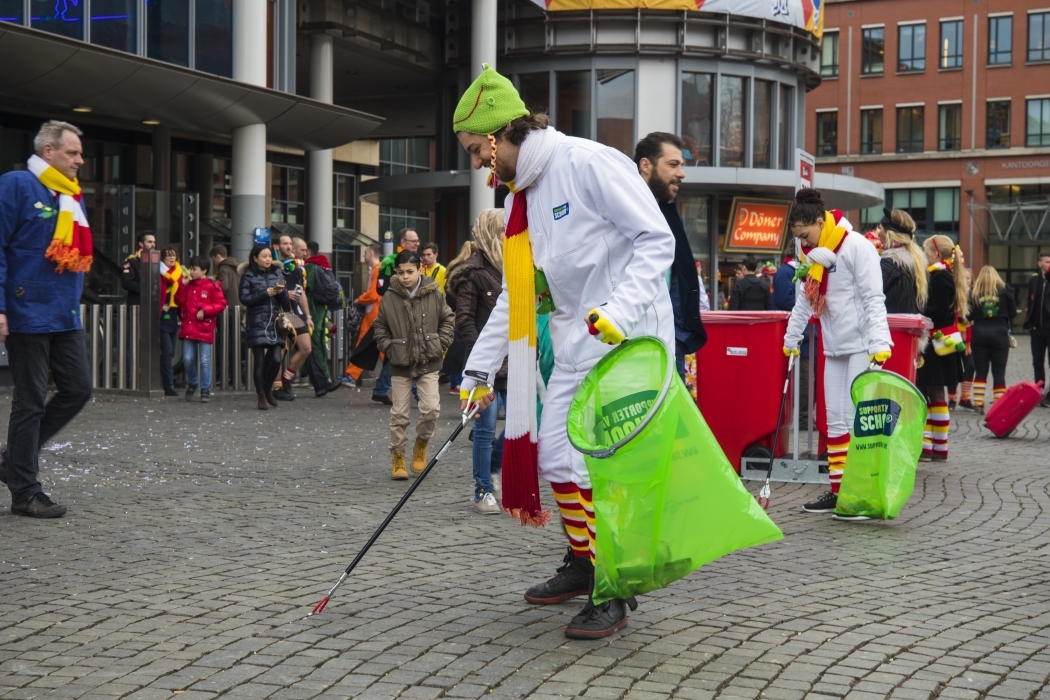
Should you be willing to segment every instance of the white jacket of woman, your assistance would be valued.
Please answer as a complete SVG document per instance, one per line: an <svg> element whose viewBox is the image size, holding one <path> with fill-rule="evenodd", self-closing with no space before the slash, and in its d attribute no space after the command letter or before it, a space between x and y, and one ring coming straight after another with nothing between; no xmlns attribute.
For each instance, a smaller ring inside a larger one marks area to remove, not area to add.
<svg viewBox="0 0 1050 700"><path fill-rule="evenodd" d="M840 220L850 232L845 236L834 263L826 273L828 281L824 311L819 320L825 356L838 357L860 353L874 354L890 350L892 344L887 318L879 254L873 245L858 233L854 232L848 221ZM784 343L787 348L797 348L813 311L801 288L801 280L796 288L796 303L792 310Z"/></svg>
<svg viewBox="0 0 1050 700"><path fill-rule="evenodd" d="M638 174L635 164L618 150L548 129L553 154L527 190L529 234L534 263L546 276L555 308L548 319L556 369L572 372L586 372L612 349L589 335L585 315L598 306L629 337L654 336L663 341L673 357L674 327L672 307L664 278L674 259L675 240L650 190ZM462 388L470 390L475 384L468 372L494 377L508 351L509 298L504 275L502 292L466 363ZM519 199L509 194L506 201L507 219ZM517 183L523 179L520 162Z"/></svg>

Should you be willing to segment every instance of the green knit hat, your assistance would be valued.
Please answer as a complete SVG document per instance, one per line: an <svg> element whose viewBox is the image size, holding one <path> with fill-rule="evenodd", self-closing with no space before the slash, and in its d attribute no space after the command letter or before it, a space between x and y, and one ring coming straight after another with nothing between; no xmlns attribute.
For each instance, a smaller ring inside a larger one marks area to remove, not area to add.
<svg viewBox="0 0 1050 700"><path fill-rule="evenodd" d="M483 71L468 88L461 98L454 113L453 132L464 132L480 135L486 135L495 133L514 120L530 114L511 81L497 72L485 62Z"/></svg>

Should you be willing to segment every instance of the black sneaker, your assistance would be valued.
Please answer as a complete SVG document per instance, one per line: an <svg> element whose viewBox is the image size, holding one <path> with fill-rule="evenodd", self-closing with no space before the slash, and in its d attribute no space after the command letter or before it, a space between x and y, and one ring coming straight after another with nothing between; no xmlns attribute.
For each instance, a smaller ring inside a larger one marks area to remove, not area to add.
<svg viewBox="0 0 1050 700"><path fill-rule="evenodd" d="M200 394L200 403L208 403L210 399L210 392L208 391L202 390Z"/></svg>
<svg viewBox="0 0 1050 700"><path fill-rule="evenodd" d="M384 405L390 406L392 405L392 401L388 395L372 394L372 401L380 403Z"/></svg>
<svg viewBox="0 0 1050 700"><path fill-rule="evenodd" d="M595 607L589 599L583 609L576 615L565 629L565 636L572 639L599 639L609 636L627 625L627 608L633 611L637 609L637 601L632 597L625 600L613 599Z"/></svg>
<svg viewBox="0 0 1050 700"><path fill-rule="evenodd" d="M287 386L283 386L272 394L277 401L295 401L296 395Z"/></svg>
<svg viewBox="0 0 1050 700"><path fill-rule="evenodd" d="M593 584L594 567L588 557L575 557L570 547L563 561L563 565L557 569L557 574L549 580L531 587L525 592L524 597L530 603L545 605L556 604L575 597L589 595Z"/></svg>
<svg viewBox="0 0 1050 700"><path fill-rule="evenodd" d="M338 380L334 380L328 385L326 389L327 393L331 393L343 387L343 383Z"/></svg>
<svg viewBox="0 0 1050 700"><path fill-rule="evenodd" d="M164 396L168 397L179 396L178 392L172 387L166 387L164 390Z"/></svg>
<svg viewBox="0 0 1050 700"><path fill-rule="evenodd" d="M971 400L963 400L958 403L958 407L961 408L971 410L975 410L974 405Z"/></svg>
<svg viewBox="0 0 1050 700"><path fill-rule="evenodd" d="M836 506L837 500L837 495L829 491L816 501L804 504L803 511L811 513L826 513L833 512Z"/></svg>
<svg viewBox="0 0 1050 700"><path fill-rule="evenodd" d="M1045 398L1038 404L1040 408L1041 407L1046 408L1050 408L1050 398Z"/></svg>
<svg viewBox="0 0 1050 700"><path fill-rule="evenodd" d="M954 410L958 404L957 403L956 401L952 400L948 401L948 406L949 410Z"/></svg>
<svg viewBox="0 0 1050 700"><path fill-rule="evenodd" d="M66 512L66 507L55 503L44 492L39 492L31 496L27 501L17 504L12 502L11 509L11 513L24 515L29 517L42 518L57 518L63 516Z"/></svg>
<svg viewBox="0 0 1050 700"><path fill-rule="evenodd" d="M196 391L197 387L194 385L188 385L185 394L185 398L187 401L191 401Z"/></svg>

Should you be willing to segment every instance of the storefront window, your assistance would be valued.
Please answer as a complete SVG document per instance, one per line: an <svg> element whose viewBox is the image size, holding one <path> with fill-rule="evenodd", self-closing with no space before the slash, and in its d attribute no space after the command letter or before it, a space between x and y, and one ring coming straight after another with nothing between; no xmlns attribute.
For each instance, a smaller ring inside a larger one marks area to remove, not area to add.
<svg viewBox="0 0 1050 700"><path fill-rule="evenodd" d="M925 38L926 27L925 23L898 26L899 44L898 49L899 53L898 72L917 72L925 70Z"/></svg>
<svg viewBox="0 0 1050 700"><path fill-rule="evenodd" d="M23 0L0 0L0 21L20 24L24 24L24 7Z"/></svg>
<svg viewBox="0 0 1050 700"><path fill-rule="evenodd" d="M635 143L634 129L635 119L635 73L631 70L614 69L597 71L597 91L596 95L597 125L597 141L608 146L615 148L632 157Z"/></svg>
<svg viewBox="0 0 1050 700"><path fill-rule="evenodd" d="M779 94L779 105L777 114L778 120L778 137L779 151L777 168L782 169L794 169L793 145L791 137L791 126L794 107L792 88L786 85L780 85Z"/></svg>
<svg viewBox="0 0 1050 700"><path fill-rule="evenodd" d="M986 149L1010 148L1010 110L1011 102L1007 101L992 101L987 103L987 137Z"/></svg>
<svg viewBox="0 0 1050 700"><path fill-rule="evenodd" d="M1012 16L989 17L989 44L988 65L1009 65L1012 61Z"/></svg>
<svg viewBox="0 0 1050 700"><path fill-rule="evenodd" d="M773 93L775 85L772 81L756 80L754 86L754 115L753 158L752 167L759 168L770 168L772 156L771 150Z"/></svg>
<svg viewBox="0 0 1050 700"><path fill-rule="evenodd" d="M746 106L745 95L746 78L731 76L719 76L719 108L720 112L719 167L745 167Z"/></svg>
<svg viewBox="0 0 1050 700"><path fill-rule="evenodd" d="M298 224L304 221L304 207L303 170L298 168L285 167L274 165L272 169L271 192L272 206L271 204L272 223Z"/></svg>
<svg viewBox="0 0 1050 700"><path fill-rule="evenodd" d="M939 114L938 125L938 151L954 151L961 150L962 116L962 103L956 104L940 105L938 110Z"/></svg>
<svg viewBox="0 0 1050 700"><path fill-rule="evenodd" d="M591 118L590 71L561 71L557 74L556 85L557 94L556 111L556 128L565 134L583 138L591 138Z"/></svg>
<svg viewBox="0 0 1050 700"><path fill-rule="evenodd" d="M333 203L333 221L335 227L352 229L356 228L356 223L354 206L355 196L355 180L353 175L334 174Z"/></svg>
<svg viewBox="0 0 1050 700"><path fill-rule="evenodd" d="M882 136L883 120L883 113L881 108L861 110L861 139L860 148L863 155L881 154L883 150Z"/></svg>
<svg viewBox="0 0 1050 700"><path fill-rule="evenodd" d="M681 91L682 95L681 118L681 131L688 153L685 158L688 165L697 166L712 166L712 134L713 114L712 89L713 75L703 73L683 73Z"/></svg>
<svg viewBox="0 0 1050 700"><path fill-rule="evenodd" d="M897 153L915 153L923 151L923 145L924 131L923 126L924 106L914 106L910 107L898 107L897 112Z"/></svg>
<svg viewBox="0 0 1050 700"><path fill-rule="evenodd" d="M519 93L527 108L533 113L550 113L550 72L541 72L542 73L519 74Z"/></svg>
<svg viewBox="0 0 1050 700"><path fill-rule="evenodd" d="M147 55L151 58L183 66L189 66L188 44L189 24L189 0L151 0L147 5Z"/></svg>
<svg viewBox="0 0 1050 700"><path fill-rule="evenodd" d="M31 24L32 28L74 39L83 39L83 3L70 0L31 0L30 7Z"/></svg>
<svg viewBox="0 0 1050 700"><path fill-rule="evenodd" d="M861 73L867 75L882 74L884 70L885 38L885 31L884 27L862 29L862 40L861 44L862 56Z"/></svg>
<svg viewBox="0 0 1050 700"><path fill-rule="evenodd" d="M939 69L961 68L963 64L963 22L959 20L941 22L940 33Z"/></svg>
<svg viewBox="0 0 1050 700"><path fill-rule="evenodd" d="M837 155L837 110L821 111L816 114L816 120L817 148L816 156L821 157L828 157Z"/></svg>
<svg viewBox="0 0 1050 700"><path fill-rule="evenodd" d="M1050 98L1027 100L1026 129L1025 145L1029 147L1050 146Z"/></svg>
<svg viewBox="0 0 1050 700"><path fill-rule="evenodd" d="M136 12L139 3L135 0L92 0L90 5L91 27L90 43L134 54L137 50L137 29Z"/></svg>
<svg viewBox="0 0 1050 700"><path fill-rule="evenodd" d="M196 0L195 15L195 69L216 75L232 78L232 0Z"/></svg>
<svg viewBox="0 0 1050 700"><path fill-rule="evenodd" d="M711 273L710 258L711 243L710 234L710 197L680 194L677 198L678 207L684 223L687 236L693 256L696 261L701 262L702 274L707 289L711 290L710 277Z"/></svg>

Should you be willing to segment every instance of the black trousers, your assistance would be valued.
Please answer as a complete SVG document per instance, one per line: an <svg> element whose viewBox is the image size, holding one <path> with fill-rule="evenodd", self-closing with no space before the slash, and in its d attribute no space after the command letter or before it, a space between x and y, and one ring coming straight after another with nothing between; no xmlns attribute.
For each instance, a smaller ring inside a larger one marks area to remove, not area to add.
<svg viewBox="0 0 1050 700"><path fill-rule="evenodd" d="M252 346L251 351L253 355L253 377L257 393L261 395L265 393L266 389L272 387L281 369L281 345Z"/></svg>
<svg viewBox="0 0 1050 700"><path fill-rule="evenodd" d="M13 384L13 397L5 455L8 485L14 503L23 503L43 490L38 478L40 448L72 420L90 399L92 391L83 330L49 334L10 334L6 341ZM57 388L56 394L46 403L49 370Z"/></svg>
<svg viewBox="0 0 1050 700"><path fill-rule="evenodd" d="M1046 384L1045 365L1047 352L1050 347L1050 329L1032 329L1030 336L1031 348L1033 360L1034 376L1034 381L1038 382L1043 381L1045 390Z"/></svg>
<svg viewBox="0 0 1050 700"><path fill-rule="evenodd" d="M993 388L997 386L1005 386L1005 373L1010 348L1008 327L1005 323L1001 325L985 324L974 324L972 333L971 345L974 368L974 378L979 381L985 381L988 375L990 364L993 378Z"/></svg>

